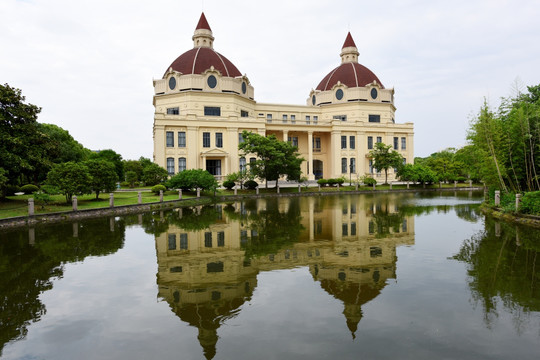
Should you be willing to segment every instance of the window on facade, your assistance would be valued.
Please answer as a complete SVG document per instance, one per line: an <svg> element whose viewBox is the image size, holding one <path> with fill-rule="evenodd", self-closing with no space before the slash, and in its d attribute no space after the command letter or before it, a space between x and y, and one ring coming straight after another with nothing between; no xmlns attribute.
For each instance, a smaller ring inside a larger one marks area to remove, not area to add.
<svg viewBox="0 0 540 360"><path fill-rule="evenodd" d="M179 107L175 107L171 108L167 108L167 114L170 115L179 115Z"/></svg>
<svg viewBox="0 0 540 360"><path fill-rule="evenodd" d="M207 148L210 147L210 133L208 132L203 132L203 147Z"/></svg>
<svg viewBox="0 0 540 360"><path fill-rule="evenodd" d="M318 120L318 116L313 116L313 123L316 124L317 124Z"/></svg>
<svg viewBox="0 0 540 360"><path fill-rule="evenodd" d="M341 136L341 149L346 149L347 147L347 136Z"/></svg>
<svg viewBox="0 0 540 360"><path fill-rule="evenodd" d="M174 132L170 131L167 131L166 134L166 147L174 147Z"/></svg>
<svg viewBox="0 0 540 360"><path fill-rule="evenodd" d="M293 146L298 147L298 137L288 137L288 142Z"/></svg>
<svg viewBox="0 0 540 360"><path fill-rule="evenodd" d="M349 145L350 149L355 149L355 136L350 136L349 139Z"/></svg>
<svg viewBox="0 0 540 360"><path fill-rule="evenodd" d="M306 120L306 124L310 124L310 121L311 119L309 115L306 115L305 120Z"/></svg>
<svg viewBox="0 0 540 360"><path fill-rule="evenodd" d="M296 117L294 116L296 115L291 115L291 123L294 124L295 124Z"/></svg>
<svg viewBox="0 0 540 360"><path fill-rule="evenodd" d="M212 233L210 232L205 232L204 235L204 239L205 247L212 247Z"/></svg>
<svg viewBox="0 0 540 360"><path fill-rule="evenodd" d="M356 234L356 222L351 222L350 227L350 234L351 236L355 236Z"/></svg>
<svg viewBox="0 0 540 360"><path fill-rule="evenodd" d="M342 158L341 161L341 171L343 174L347 173L347 158Z"/></svg>
<svg viewBox="0 0 540 360"><path fill-rule="evenodd" d="M168 249L171 250L176 250L176 234L168 234Z"/></svg>
<svg viewBox="0 0 540 360"><path fill-rule="evenodd" d="M343 223L342 226L342 236L348 236L348 225L347 223Z"/></svg>
<svg viewBox="0 0 540 360"><path fill-rule="evenodd" d="M186 133L182 131L183 132L178 132L178 147L186 147Z"/></svg>
<svg viewBox="0 0 540 360"><path fill-rule="evenodd" d="M398 137L394 137L393 140L393 146L394 150L398 150L398 142L399 138Z"/></svg>
<svg viewBox="0 0 540 360"><path fill-rule="evenodd" d="M186 233L181 233L180 236L180 249L183 250L187 250L188 248L188 234Z"/></svg>
<svg viewBox="0 0 540 360"><path fill-rule="evenodd" d="M367 141L368 139L368 149L373 149L373 138L372 136L368 136Z"/></svg>
<svg viewBox="0 0 540 360"><path fill-rule="evenodd" d="M169 175L174 175L174 158L167 158L167 171Z"/></svg>
<svg viewBox="0 0 540 360"><path fill-rule="evenodd" d="M207 273L211 273L224 272L224 263L220 261L221 262L215 262L207 263Z"/></svg>
<svg viewBox="0 0 540 360"><path fill-rule="evenodd" d="M313 137L313 151L316 152L320 152L321 150L321 138L319 137Z"/></svg>
<svg viewBox="0 0 540 360"><path fill-rule="evenodd" d="M352 173L356 173L356 163L355 158L350 158L350 172Z"/></svg>
<svg viewBox="0 0 540 360"><path fill-rule="evenodd" d="M377 143L382 143L382 137L378 136L380 137L377 137Z"/></svg>
<svg viewBox="0 0 540 360"><path fill-rule="evenodd" d="M251 157L249 160L250 164L254 164L256 162L256 158L255 157Z"/></svg>
<svg viewBox="0 0 540 360"><path fill-rule="evenodd" d="M216 140L215 138L216 143L216 147L221 148L223 147L223 134L221 133L217 133L215 134Z"/></svg>
<svg viewBox="0 0 540 360"><path fill-rule="evenodd" d="M373 161L371 158L369 161L369 173L373 174Z"/></svg>
<svg viewBox="0 0 540 360"><path fill-rule="evenodd" d="M347 116L345 115L337 115L333 116L333 119L342 121L346 121L347 120Z"/></svg>
<svg viewBox="0 0 540 360"><path fill-rule="evenodd" d="M239 169L240 171L244 171L246 168L246 161L245 157L241 157L239 161Z"/></svg>
<svg viewBox="0 0 540 360"><path fill-rule="evenodd" d="M218 232L217 235L217 246L220 247L224 247L225 243L225 233L223 232Z"/></svg>
<svg viewBox="0 0 540 360"><path fill-rule="evenodd" d="M267 116L266 117L268 122L271 123L272 121L272 114L267 114Z"/></svg>
<svg viewBox="0 0 540 360"><path fill-rule="evenodd" d="M249 117L249 112L244 110L241 110L241 117Z"/></svg>
<svg viewBox="0 0 540 360"><path fill-rule="evenodd" d="M283 123L287 123L288 117L288 115L284 114L282 116Z"/></svg>
<svg viewBox="0 0 540 360"><path fill-rule="evenodd" d="M374 123L380 123L380 115L376 115L370 114L368 118L368 121Z"/></svg>
<svg viewBox="0 0 540 360"><path fill-rule="evenodd" d="M402 150L406 150L406 139L405 137L401 137L401 148Z"/></svg>
<svg viewBox="0 0 540 360"><path fill-rule="evenodd" d="M242 133L239 133L238 140L239 144L244 142L244 139Z"/></svg>
<svg viewBox="0 0 540 360"><path fill-rule="evenodd" d="M209 107L205 106L204 109L204 115L207 116L221 116L221 111L220 107Z"/></svg>
<svg viewBox="0 0 540 360"><path fill-rule="evenodd" d="M186 158L182 157L178 159L178 171L181 172L185 170L186 170Z"/></svg>

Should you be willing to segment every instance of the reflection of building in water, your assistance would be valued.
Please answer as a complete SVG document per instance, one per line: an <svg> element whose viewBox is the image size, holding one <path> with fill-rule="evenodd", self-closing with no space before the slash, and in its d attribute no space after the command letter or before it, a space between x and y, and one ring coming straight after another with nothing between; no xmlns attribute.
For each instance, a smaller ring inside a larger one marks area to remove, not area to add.
<svg viewBox="0 0 540 360"><path fill-rule="evenodd" d="M361 306L377 296L385 285L387 280L396 277L396 246L414 243L414 228L413 217L400 215L395 205L397 199L374 203L372 198L361 197L329 197L264 199L245 203L235 203L233 211L224 212L219 208L220 220L203 231L187 231L177 226L170 226L167 233L160 235L156 238L159 296L167 301L173 310L182 320L199 329L199 340L207 358L212 358L216 354L217 330L221 324L238 313L245 301L249 300L257 283L258 272L303 266L308 266L314 279L319 282L324 290L344 303L344 314L353 338L362 314ZM268 235L279 230L281 221L288 224L281 226L282 233L294 233L295 229L301 229L293 242L285 242L280 248L267 247L279 241ZM270 209L275 210L273 219L269 214ZM296 224L289 219L297 219Z"/></svg>

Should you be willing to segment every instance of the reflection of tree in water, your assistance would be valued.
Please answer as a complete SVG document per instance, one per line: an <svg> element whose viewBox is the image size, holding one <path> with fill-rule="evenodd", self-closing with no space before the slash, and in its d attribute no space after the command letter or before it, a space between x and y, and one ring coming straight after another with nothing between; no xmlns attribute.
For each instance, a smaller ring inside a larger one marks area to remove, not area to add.
<svg viewBox="0 0 540 360"><path fill-rule="evenodd" d="M0 236L0 355L5 344L9 342L23 339L27 333L27 327L33 322L38 322L46 312L46 308L41 302L39 297L42 292L52 289L52 278L62 278L64 270L63 265L72 262L81 261L88 256L102 256L115 252L123 246L124 240L125 227L123 221L114 221L111 232L111 221L107 218L100 218L73 224L68 223L43 226L37 227L34 231L35 241L29 241L28 233L17 231L10 232L4 231Z"/></svg>
<svg viewBox="0 0 540 360"><path fill-rule="evenodd" d="M482 304L484 311L486 325L491 328L498 316L497 308L501 302L503 306L513 316L517 330L521 331L527 324L530 313L540 311L540 267L537 263L540 257L540 230L503 223L487 217L485 229L464 241L460 250L453 258L468 263L469 286L474 300Z"/></svg>

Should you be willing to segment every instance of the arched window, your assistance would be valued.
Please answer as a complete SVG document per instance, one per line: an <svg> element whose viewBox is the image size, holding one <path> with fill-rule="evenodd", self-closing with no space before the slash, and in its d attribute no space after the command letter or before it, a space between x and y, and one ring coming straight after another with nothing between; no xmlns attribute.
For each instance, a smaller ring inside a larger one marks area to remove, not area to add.
<svg viewBox="0 0 540 360"><path fill-rule="evenodd" d="M246 170L246 159L245 157L241 157L239 162L240 166L239 164L239 170L242 171Z"/></svg>
<svg viewBox="0 0 540 360"><path fill-rule="evenodd" d="M175 169L174 162L174 158L167 158L167 171L169 175L174 175L174 167Z"/></svg>
<svg viewBox="0 0 540 360"><path fill-rule="evenodd" d="M182 157L178 159L178 171L181 172L185 170L186 170L186 158Z"/></svg>

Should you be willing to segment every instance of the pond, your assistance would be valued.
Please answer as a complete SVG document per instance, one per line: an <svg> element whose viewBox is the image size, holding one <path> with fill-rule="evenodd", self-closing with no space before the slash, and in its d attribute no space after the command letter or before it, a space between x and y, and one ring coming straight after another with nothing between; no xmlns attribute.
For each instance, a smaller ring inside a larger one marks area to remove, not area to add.
<svg viewBox="0 0 540 360"><path fill-rule="evenodd" d="M540 230L501 223L483 215L479 210L482 193L463 192L403 193L270 198L112 218L106 218L4 231L0 234L0 359L358 359L477 359L540 358Z"/></svg>

